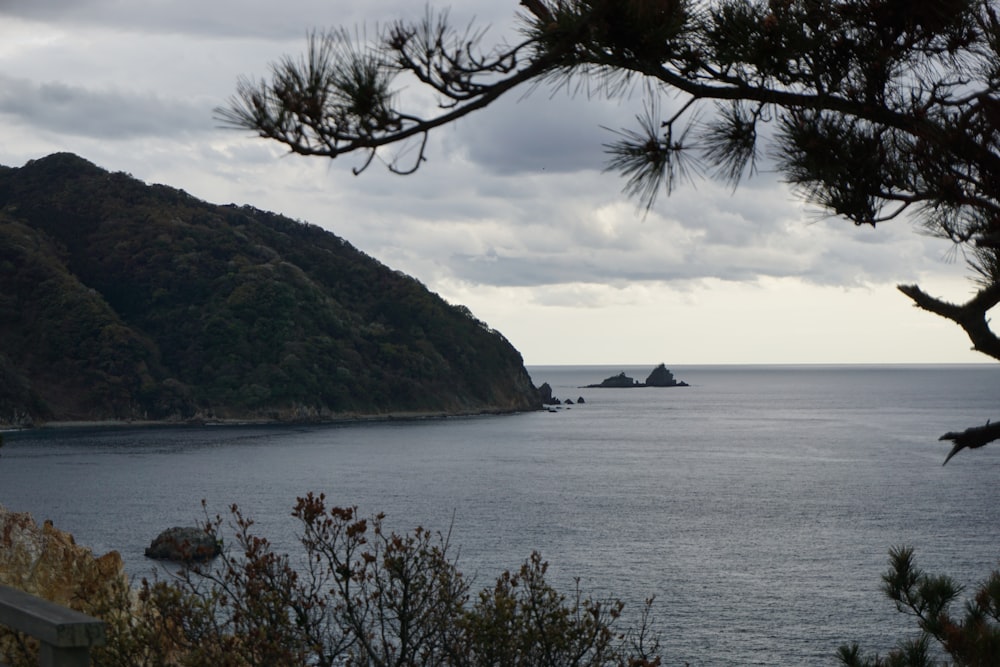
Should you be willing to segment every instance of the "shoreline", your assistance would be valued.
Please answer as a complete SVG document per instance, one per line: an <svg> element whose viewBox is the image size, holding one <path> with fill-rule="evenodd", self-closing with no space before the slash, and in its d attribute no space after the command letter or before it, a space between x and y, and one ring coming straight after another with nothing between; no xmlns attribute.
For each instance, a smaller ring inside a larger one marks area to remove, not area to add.
<svg viewBox="0 0 1000 667"><path fill-rule="evenodd" d="M241 418L195 418L184 420L73 420L50 421L29 425L0 424L0 433L12 433L28 431L99 428L130 428L236 426L316 426L397 421L415 421L484 416L499 416L541 411L543 407L532 409L514 410L495 409L455 412L429 411L400 411L388 413L348 414L326 418L309 419Z"/></svg>

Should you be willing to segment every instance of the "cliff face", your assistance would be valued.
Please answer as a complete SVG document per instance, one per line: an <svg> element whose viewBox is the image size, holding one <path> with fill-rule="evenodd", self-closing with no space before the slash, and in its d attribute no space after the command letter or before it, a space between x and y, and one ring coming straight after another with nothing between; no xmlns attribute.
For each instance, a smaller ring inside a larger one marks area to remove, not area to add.
<svg viewBox="0 0 1000 667"><path fill-rule="evenodd" d="M118 628L129 625L126 618L133 599L120 555L114 551L97 558L90 549L77 545L72 535L57 529L48 521L39 527L30 514L11 512L0 506L0 584L19 589L36 596L106 620L110 636L121 636ZM9 628L0 627L0 661L13 666L39 664L36 641L30 637L21 642Z"/></svg>
<svg viewBox="0 0 1000 667"><path fill-rule="evenodd" d="M100 592L107 597L111 584L125 584L127 580L120 555L114 551L97 558L90 549L77 545L72 535L57 529L48 521L39 527L29 513L10 512L0 505L0 584L10 586L63 605L78 608L83 600L94 602L92 598Z"/></svg>
<svg viewBox="0 0 1000 667"><path fill-rule="evenodd" d="M321 419L406 412L463 413L536 409L540 401L517 350L463 307L449 304L409 276L392 270L323 229L249 207L213 206L166 186L148 186L122 173L110 173L76 156L58 153L14 169L0 168L0 406L0 424L23 424L54 420L233 418L238 419Z"/></svg>

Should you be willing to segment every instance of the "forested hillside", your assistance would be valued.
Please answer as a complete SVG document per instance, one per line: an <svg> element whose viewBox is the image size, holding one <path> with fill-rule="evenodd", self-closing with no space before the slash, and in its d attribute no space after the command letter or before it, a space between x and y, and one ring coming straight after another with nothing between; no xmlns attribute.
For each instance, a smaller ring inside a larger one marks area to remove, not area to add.
<svg viewBox="0 0 1000 667"><path fill-rule="evenodd" d="M57 420L158 419L321 419L406 412L461 413L534 409L539 401L518 351L462 306L450 305L413 278L388 268L324 229L249 207L210 205L174 188L145 184L124 173L110 173L72 154L56 154L16 168L0 168L0 424L23 424Z"/></svg>

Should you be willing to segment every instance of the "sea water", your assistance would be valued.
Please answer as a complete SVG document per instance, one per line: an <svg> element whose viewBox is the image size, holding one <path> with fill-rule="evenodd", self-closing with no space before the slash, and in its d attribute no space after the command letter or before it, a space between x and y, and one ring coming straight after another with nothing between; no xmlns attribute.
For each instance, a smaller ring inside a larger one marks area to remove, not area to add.
<svg viewBox="0 0 1000 667"><path fill-rule="evenodd" d="M884 652L916 627L879 590L890 546L915 546L919 565L973 586L997 566L1000 551L1000 444L960 454L942 468L949 446L937 436L1000 417L1000 365L963 366L669 366L687 388L580 389L622 371L642 381L652 367L531 367L534 383L549 382L557 396L575 402L554 410L514 415L320 426L230 426L40 430L6 434L0 457L0 505L50 520L96 551L119 550L132 576L145 576L157 566L141 554L160 529L203 521L202 499L213 517L235 502L282 551L295 552L296 525L290 514L297 495L324 492L331 503L387 514L388 525L402 532L420 526L448 533L462 570L483 587L537 550L551 564L550 580L568 593L578 576L583 591L622 598L634 612L648 596L655 596L654 623L662 638L665 665L831 665L838 645L854 642Z"/></svg>

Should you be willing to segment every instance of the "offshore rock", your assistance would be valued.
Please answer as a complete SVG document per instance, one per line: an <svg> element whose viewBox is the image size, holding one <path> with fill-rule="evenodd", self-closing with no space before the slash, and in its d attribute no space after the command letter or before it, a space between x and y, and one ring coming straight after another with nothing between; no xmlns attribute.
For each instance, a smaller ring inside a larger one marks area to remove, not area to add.
<svg viewBox="0 0 1000 667"><path fill-rule="evenodd" d="M210 560L221 553L221 546L216 536L202 528L192 527L173 527L162 532L154 539L145 551L145 555L150 558L184 562L198 562Z"/></svg>
<svg viewBox="0 0 1000 667"><path fill-rule="evenodd" d="M677 381L669 370L665 368L665 364L662 363L654 369L647 378L645 382L645 386L656 387L688 386L686 383Z"/></svg>
<svg viewBox="0 0 1000 667"><path fill-rule="evenodd" d="M607 378L598 384L594 384L586 385L587 388L628 388L642 386L629 376L626 376L624 372L622 372L617 375Z"/></svg>
<svg viewBox="0 0 1000 667"><path fill-rule="evenodd" d="M628 376L623 372L605 379L601 383L585 385L586 388L628 388L651 387L683 387L690 386L685 382L676 380L671 372L662 363L650 373L645 382L641 383Z"/></svg>

